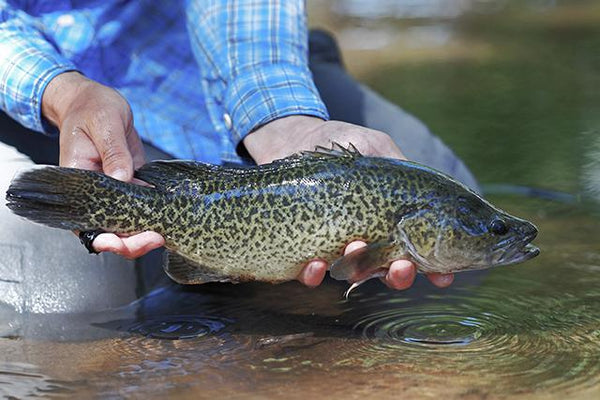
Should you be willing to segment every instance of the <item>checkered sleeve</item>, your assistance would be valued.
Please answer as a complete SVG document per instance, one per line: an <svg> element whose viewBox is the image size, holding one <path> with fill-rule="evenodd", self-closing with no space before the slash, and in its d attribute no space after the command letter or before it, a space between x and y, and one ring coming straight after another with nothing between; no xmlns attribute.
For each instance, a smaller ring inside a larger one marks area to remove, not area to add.
<svg viewBox="0 0 600 400"><path fill-rule="evenodd" d="M41 132L51 132L52 128L44 122L41 116L41 102L43 93L48 83L57 75L63 72L77 69L70 61L58 53L51 43L46 40L34 21L24 12L8 5L6 1L0 0L0 108L10 116L26 127Z"/></svg>
<svg viewBox="0 0 600 400"><path fill-rule="evenodd" d="M226 126L236 144L254 129L272 120L289 115L308 115L328 119L327 111L314 84L308 65L308 36L304 0L198 0L189 2L187 13L187 22L193 51L200 66L205 91L208 95L207 104L213 122Z"/></svg>

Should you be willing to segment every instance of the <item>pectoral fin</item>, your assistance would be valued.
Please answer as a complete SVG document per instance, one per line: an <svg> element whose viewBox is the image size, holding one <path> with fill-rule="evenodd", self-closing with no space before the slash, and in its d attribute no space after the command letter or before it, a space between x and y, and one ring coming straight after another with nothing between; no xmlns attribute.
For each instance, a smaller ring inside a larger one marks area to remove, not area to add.
<svg viewBox="0 0 600 400"><path fill-rule="evenodd" d="M205 266L194 262L176 253L166 251L164 257L164 269L169 277L178 283L191 285L196 284L201 284L211 282L237 282L233 278L219 274Z"/></svg>
<svg viewBox="0 0 600 400"><path fill-rule="evenodd" d="M392 253L396 247L395 244L387 241L382 241L373 243L358 249L336 260L330 267L330 276L337 280L346 280L352 283L364 281L375 275L380 276L381 269L386 268Z"/></svg>
<svg viewBox="0 0 600 400"><path fill-rule="evenodd" d="M344 293L343 295L345 299L346 301L353 290L357 288L365 282L370 279L380 277L384 277L387 273L388 272L384 269L380 268L364 279L353 283L351 285Z"/></svg>

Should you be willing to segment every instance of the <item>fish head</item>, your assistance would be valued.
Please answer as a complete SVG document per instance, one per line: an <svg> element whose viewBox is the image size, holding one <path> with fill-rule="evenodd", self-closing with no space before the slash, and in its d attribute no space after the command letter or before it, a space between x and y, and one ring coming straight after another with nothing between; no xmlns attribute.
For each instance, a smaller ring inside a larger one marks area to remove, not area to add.
<svg viewBox="0 0 600 400"><path fill-rule="evenodd" d="M539 254L539 249L530 243L536 236L539 230L530 222L511 215L495 207L477 194L459 184L455 189L418 207L398 223L398 231L407 251L423 272L448 273L469 270L476 270L496 266L519 263L531 259Z"/></svg>

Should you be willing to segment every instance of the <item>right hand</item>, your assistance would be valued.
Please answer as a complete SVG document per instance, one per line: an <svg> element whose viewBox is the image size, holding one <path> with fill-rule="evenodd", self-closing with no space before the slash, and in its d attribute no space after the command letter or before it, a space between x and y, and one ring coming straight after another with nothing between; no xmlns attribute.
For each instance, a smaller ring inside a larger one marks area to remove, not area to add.
<svg viewBox="0 0 600 400"><path fill-rule="evenodd" d="M145 162L143 146L134 126L132 113L129 104L117 91L86 78L77 72L67 72L58 75L50 81L42 97L42 114L46 119L59 128L60 134L60 166L100 171L116 179L127 182L132 182L134 170L142 166ZM165 244L161 235L155 232L143 232L129 237L123 237L110 233L101 234L94 240L93 247L98 251L110 251L133 259Z"/></svg>
<svg viewBox="0 0 600 400"><path fill-rule="evenodd" d="M364 155L405 159L401 151L387 134L355 125L338 121L324 121L318 118L300 115L295 115L274 120L264 125L245 137L244 143L251 156L260 164L271 162L275 159L285 157L303 150L313 151L316 146L330 147L334 141L346 147L350 142ZM389 287L398 290L406 289L412 285L416 276L416 265L408 260L401 259L391 262L387 274L382 280ZM321 259L314 259L309 262L301 272L297 278L303 284L313 287L319 285L324 278L329 263ZM441 288L447 287L453 282L453 274L438 274L430 273L426 275L434 285ZM357 240L348 244L344 251L344 256L361 247L368 246L365 242Z"/></svg>

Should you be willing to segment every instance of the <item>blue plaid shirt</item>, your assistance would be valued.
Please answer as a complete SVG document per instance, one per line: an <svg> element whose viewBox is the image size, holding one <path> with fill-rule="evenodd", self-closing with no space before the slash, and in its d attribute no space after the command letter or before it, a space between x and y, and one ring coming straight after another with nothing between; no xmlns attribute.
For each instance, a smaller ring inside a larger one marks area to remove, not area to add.
<svg viewBox="0 0 600 400"><path fill-rule="evenodd" d="M314 85L308 66L306 17L303 0L205 0L187 1L123 0L35 1L0 0L0 108L27 128L50 134L56 133L41 116L41 97L48 82L62 72L76 70L101 83L117 89L131 104L136 128L143 139L178 158L194 159L212 163L241 161L235 150L239 142L256 127L283 116L300 114L328 118L327 112Z"/></svg>

